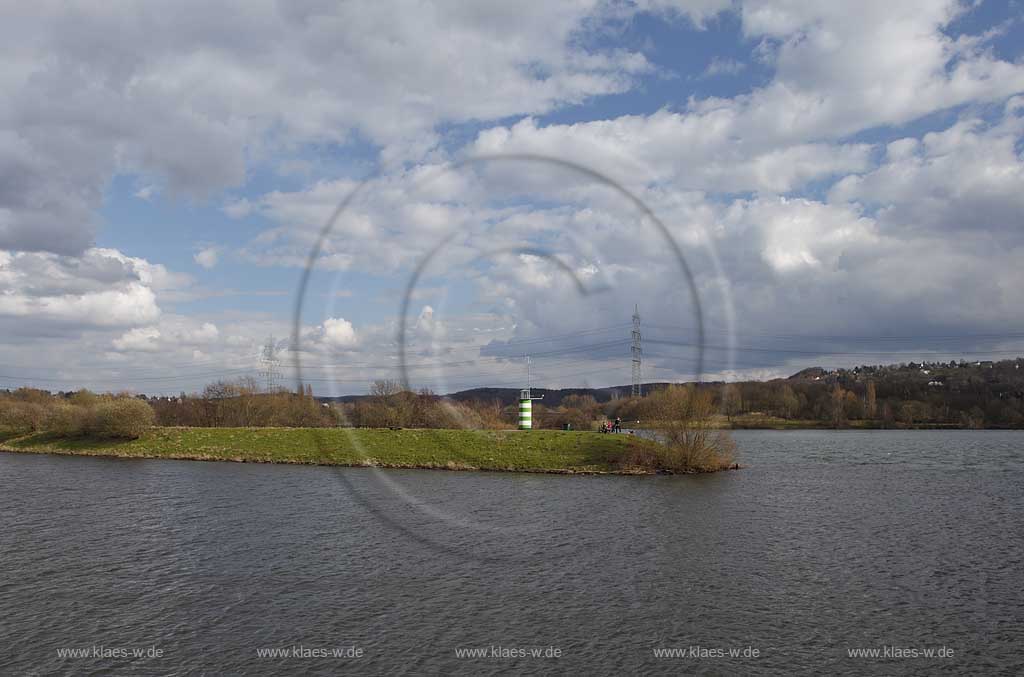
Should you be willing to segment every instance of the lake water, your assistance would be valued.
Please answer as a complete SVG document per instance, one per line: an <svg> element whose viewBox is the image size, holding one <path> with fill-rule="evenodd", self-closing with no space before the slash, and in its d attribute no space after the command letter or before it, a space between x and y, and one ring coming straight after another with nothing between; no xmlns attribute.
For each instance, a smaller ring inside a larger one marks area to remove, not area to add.
<svg viewBox="0 0 1024 677"><path fill-rule="evenodd" d="M742 470L705 476L605 477L351 469L0 454L0 674L507 674L512 673L905 674L1022 674L1024 638L1024 433L991 431L736 432ZM879 650L881 658L850 658L849 650ZM682 649L682 656L656 657L662 649ZM459 657L468 650L486 652L487 657ZM260 656L274 650L289 652L287 657Z"/></svg>

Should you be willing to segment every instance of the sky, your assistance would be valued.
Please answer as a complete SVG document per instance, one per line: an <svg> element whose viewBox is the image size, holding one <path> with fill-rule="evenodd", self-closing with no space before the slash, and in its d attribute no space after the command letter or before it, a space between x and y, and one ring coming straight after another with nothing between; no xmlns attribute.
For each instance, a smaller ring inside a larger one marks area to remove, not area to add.
<svg viewBox="0 0 1024 677"><path fill-rule="evenodd" d="M492 2L54 2L6 3L0 28L0 368L0 385L167 394L198 391L212 381L251 377L290 388L299 377L321 395L361 394L378 378L444 393L479 386L513 387L532 386L591 387L629 384L632 314L640 311L644 381L777 378L808 367L1024 356L1024 6L1017 0L810 3L791 0ZM262 359L269 343L275 368Z"/></svg>

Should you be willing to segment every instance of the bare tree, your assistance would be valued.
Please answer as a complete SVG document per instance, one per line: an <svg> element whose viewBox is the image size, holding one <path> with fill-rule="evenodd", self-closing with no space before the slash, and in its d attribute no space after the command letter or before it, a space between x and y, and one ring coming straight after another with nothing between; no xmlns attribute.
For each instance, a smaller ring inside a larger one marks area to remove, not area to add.
<svg viewBox="0 0 1024 677"><path fill-rule="evenodd" d="M870 419L875 419L877 412L877 401L875 384L873 380L869 380L867 384L865 399L865 409L866 417Z"/></svg>

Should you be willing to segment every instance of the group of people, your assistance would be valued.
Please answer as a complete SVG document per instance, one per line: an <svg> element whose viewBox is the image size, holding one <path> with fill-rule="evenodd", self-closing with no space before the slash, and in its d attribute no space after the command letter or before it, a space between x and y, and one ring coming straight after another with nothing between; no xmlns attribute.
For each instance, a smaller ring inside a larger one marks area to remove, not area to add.
<svg viewBox="0 0 1024 677"><path fill-rule="evenodd" d="M601 433L620 433L622 429L621 428L621 418L616 417L614 422L606 421L601 424Z"/></svg>

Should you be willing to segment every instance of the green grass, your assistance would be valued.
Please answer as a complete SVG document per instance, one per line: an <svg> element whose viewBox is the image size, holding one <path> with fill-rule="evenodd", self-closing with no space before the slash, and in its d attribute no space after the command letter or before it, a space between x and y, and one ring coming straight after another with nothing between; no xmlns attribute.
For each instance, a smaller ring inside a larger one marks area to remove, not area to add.
<svg viewBox="0 0 1024 677"><path fill-rule="evenodd" d="M589 432L535 430L531 431L487 431L418 429L189 428L154 428L139 439L128 441L59 438L43 433L19 436L0 433L0 450L6 451L111 456L134 458L156 458L412 468L434 468L548 472L638 472L633 468L625 467L621 461L638 448L659 448L655 443L628 435L611 435Z"/></svg>

